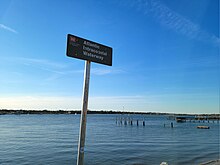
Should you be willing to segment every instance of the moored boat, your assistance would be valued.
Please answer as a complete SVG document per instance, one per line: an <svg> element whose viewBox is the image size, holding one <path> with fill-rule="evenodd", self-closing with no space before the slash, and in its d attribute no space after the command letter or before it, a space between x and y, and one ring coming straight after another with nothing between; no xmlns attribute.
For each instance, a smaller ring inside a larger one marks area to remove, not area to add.
<svg viewBox="0 0 220 165"><path fill-rule="evenodd" d="M208 126L197 126L198 129L210 129L210 127Z"/></svg>

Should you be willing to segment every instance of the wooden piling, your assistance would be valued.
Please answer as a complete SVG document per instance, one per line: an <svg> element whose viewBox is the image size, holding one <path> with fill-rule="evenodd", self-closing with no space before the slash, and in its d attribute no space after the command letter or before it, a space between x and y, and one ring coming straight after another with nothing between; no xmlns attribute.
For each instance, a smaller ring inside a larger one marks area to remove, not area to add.
<svg viewBox="0 0 220 165"><path fill-rule="evenodd" d="M171 122L171 128L173 128L173 122Z"/></svg>
<svg viewBox="0 0 220 165"><path fill-rule="evenodd" d="M124 118L124 125L127 125L127 121L126 120L128 119Z"/></svg>

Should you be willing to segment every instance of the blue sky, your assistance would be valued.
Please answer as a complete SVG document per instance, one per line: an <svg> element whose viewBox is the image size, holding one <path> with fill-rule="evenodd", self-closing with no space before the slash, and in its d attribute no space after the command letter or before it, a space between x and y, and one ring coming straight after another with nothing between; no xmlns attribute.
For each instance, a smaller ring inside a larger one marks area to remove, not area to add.
<svg viewBox="0 0 220 165"><path fill-rule="evenodd" d="M113 47L113 67L92 63L89 96L89 109L96 110L118 110L152 112L199 113L219 113L219 50L220 46L219 31L219 0L136 0L113 0L109 1L93 0L67 0L63 1L37 0L28 1L24 0L0 0L0 109L6 108L11 109L48 109L52 110L61 109L67 110L72 109L81 109L81 102L83 83L84 60L66 57L66 40L67 34L71 34Z"/></svg>

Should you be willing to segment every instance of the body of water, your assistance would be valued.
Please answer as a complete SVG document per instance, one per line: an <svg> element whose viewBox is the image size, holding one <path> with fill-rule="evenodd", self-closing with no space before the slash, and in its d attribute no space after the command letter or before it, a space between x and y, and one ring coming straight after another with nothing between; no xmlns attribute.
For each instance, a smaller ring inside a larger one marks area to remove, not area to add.
<svg viewBox="0 0 220 165"><path fill-rule="evenodd" d="M165 116L157 116L147 115L131 116L135 119L141 119L145 118L145 127L140 123L138 127L134 121L132 126L116 124L116 118L120 115L95 115L89 114L87 118L87 125L85 153L85 165L158 165L162 162L166 162L170 165L196 165L200 163L215 159L219 159L219 141L219 123L177 123L174 121L167 120ZM76 165L80 115L0 115L0 165L28 165L33 164L38 165L42 164L51 165ZM197 125L205 125L210 126L210 129L196 129ZM174 128L170 128L170 122L174 122Z"/></svg>

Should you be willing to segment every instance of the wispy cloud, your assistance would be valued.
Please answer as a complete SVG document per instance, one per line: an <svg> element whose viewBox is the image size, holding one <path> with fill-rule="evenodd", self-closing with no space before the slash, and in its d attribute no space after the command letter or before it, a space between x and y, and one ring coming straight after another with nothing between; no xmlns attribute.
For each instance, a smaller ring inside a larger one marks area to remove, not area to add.
<svg viewBox="0 0 220 165"><path fill-rule="evenodd" d="M3 24L0 24L0 29L6 30L13 33L17 34L18 32L14 29Z"/></svg>
<svg viewBox="0 0 220 165"><path fill-rule="evenodd" d="M41 69L42 70L52 73L49 77L44 80L47 81L53 81L60 78L60 77L65 76L71 74L79 74L77 73L83 74L84 70L82 69L75 70L71 70L69 65L68 64L54 61L46 60L46 59L28 58L23 57L19 57L14 60L20 64L29 66ZM126 72L121 69L115 68L91 68L91 74L99 76L101 76L109 74L118 74ZM8 58L7 58L7 60L12 60Z"/></svg>
<svg viewBox="0 0 220 165"><path fill-rule="evenodd" d="M178 13L174 11L164 4L162 3L158 0L141 0L137 1L134 1L137 3L132 3L132 6L136 8L139 11L146 15L149 15L153 17L155 21L159 22L162 25L168 28L173 30L178 33L182 34L188 37L189 38L198 40L203 42L207 42L212 44L215 46L219 47L220 45L220 41L219 37L218 37L213 34L211 34L201 28L198 24L194 23L190 20Z"/></svg>
<svg viewBox="0 0 220 165"><path fill-rule="evenodd" d="M54 110L61 109L81 109L82 104L81 106L82 101L81 100L81 96L78 97L74 96L12 96L4 97L0 96L0 109L5 109L3 108L12 109L50 109ZM123 110L123 109L127 111L132 110L143 110L144 107L148 105L148 103L144 97L140 96L107 96L108 97L104 96L100 97L90 97L89 100L89 109L94 110Z"/></svg>
<svg viewBox="0 0 220 165"><path fill-rule="evenodd" d="M45 59L37 58L17 57L12 58L8 57L4 57L3 61L5 62L6 61L15 63L19 65L25 65L31 68L31 70L33 69L37 69L45 72L48 76L47 78L44 77L43 81L41 81L42 84L54 81L61 78L67 77L74 74L82 74L82 76L84 72L83 68L81 69L75 69L73 70L69 64L60 62L58 61L54 61ZM94 75L98 76L102 76L110 74L118 74L126 72L121 69L117 68L93 68L92 66L91 70L91 74ZM31 74L27 72L29 71L24 70L24 74Z"/></svg>
<svg viewBox="0 0 220 165"><path fill-rule="evenodd" d="M62 69L67 67L67 65L62 63L52 61L44 59L29 58L25 58L21 57L17 59L19 61L23 63L23 64L30 65L35 65L41 67L49 68L53 68Z"/></svg>
<svg viewBox="0 0 220 165"><path fill-rule="evenodd" d="M103 75L112 74L118 74L126 72L120 69L111 69L97 68L93 68L91 71L92 74L97 75L101 75L99 76Z"/></svg>
<svg viewBox="0 0 220 165"><path fill-rule="evenodd" d="M135 111L164 112L187 113L219 113L219 103L218 105L219 96L215 94L215 96L204 93L188 93L184 94L180 93L174 94L166 93L168 94L162 94L156 95L152 94L147 96L111 96L89 97L89 110L106 110ZM80 110L82 105L81 97L71 96L45 96L47 95L39 96L0 96L0 109L42 109L58 110L60 109L71 110L76 109Z"/></svg>
<svg viewBox="0 0 220 165"><path fill-rule="evenodd" d="M3 108L12 109L41 109L39 110L46 109L58 110L61 109L80 109L81 107L81 98L79 97L61 97L43 96L10 96L8 97L0 97L0 109L5 109Z"/></svg>
<svg viewBox="0 0 220 165"><path fill-rule="evenodd" d="M70 72L68 68L70 67L68 64L51 60L36 58L18 57L12 57L14 58L8 57L3 57L3 59L4 63L8 62L9 63L13 62L14 65L15 63L18 67L24 65L22 66L27 66L31 69L30 70L34 70L35 69L43 71L49 75L46 79L43 80L48 81L53 81L60 78L61 77L68 74ZM25 70L24 70L19 74L23 74L27 75L30 74L29 70ZM76 74L76 71L75 72Z"/></svg>

